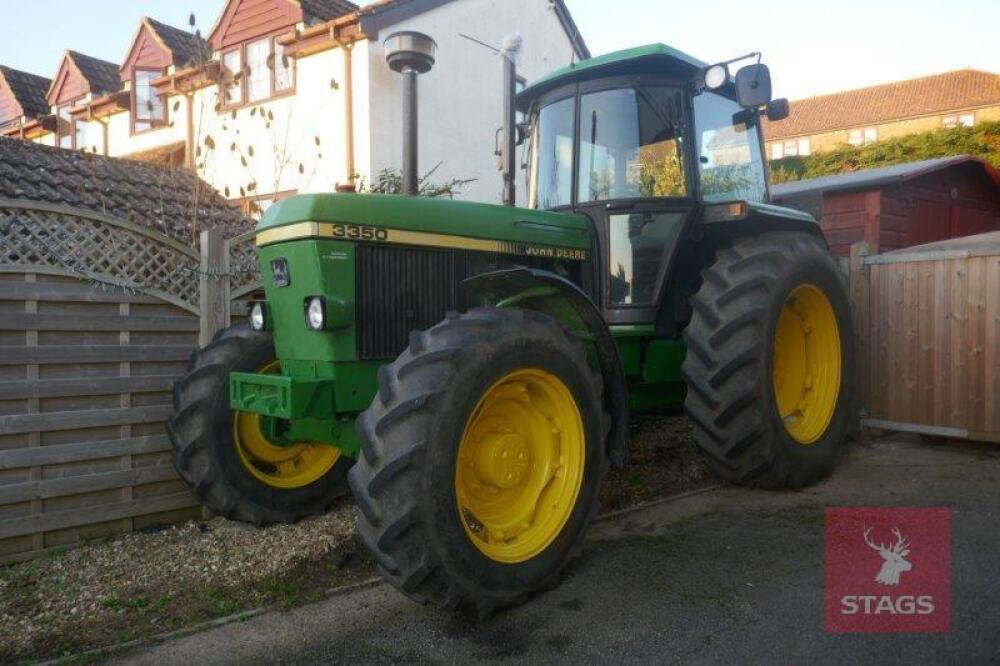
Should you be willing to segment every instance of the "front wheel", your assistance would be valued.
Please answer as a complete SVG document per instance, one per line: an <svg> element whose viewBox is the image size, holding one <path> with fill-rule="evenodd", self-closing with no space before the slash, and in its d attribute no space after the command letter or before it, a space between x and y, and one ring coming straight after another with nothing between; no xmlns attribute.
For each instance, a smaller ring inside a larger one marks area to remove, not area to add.
<svg viewBox="0 0 1000 666"><path fill-rule="evenodd" d="M607 467L604 442L607 421L601 407L601 378L589 365L582 343L552 318L529 310L482 308L460 315L453 313L431 330L412 334L409 347L395 362L379 370L379 394L358 422L362 455L348 477L360 509L359 532L386 579L407 595L423 603L484 614L517 603L533 591L554 585L596 511L600 484Z"/></svg>
<svg viewBox="0 0 1000 666"><path fill-rule="evenodd" d="M322 443L301 442L290 445L279 445L269 441L260 415L232 410L229 403L229 377L232 372L272 373L280 370L271 335L254 331L245 325L237 325L221 332L209 346L193 354L186 374L174 385L173 402L174 412L168 422L168 432L173 445L173 462L176 470L202 504L226 518L257 524L292 522L306 516L324 513L334 500L347 492L346 474L352 462L336 448Z"/></svg>
<svg viewBox="0 0 1000 666"><path fill-rule="evenodd" d="M715 262L702 273L703 285L692 301L693 317L683 336L689 349L682 370L689 389L684 407L695 425L695 443L715 469L728 481L769 488L800 487L817 481L832 469L853 417L855 375L850 308L841 272L821 240L803 233L777 232L743 239L717 253Z"/></svg>

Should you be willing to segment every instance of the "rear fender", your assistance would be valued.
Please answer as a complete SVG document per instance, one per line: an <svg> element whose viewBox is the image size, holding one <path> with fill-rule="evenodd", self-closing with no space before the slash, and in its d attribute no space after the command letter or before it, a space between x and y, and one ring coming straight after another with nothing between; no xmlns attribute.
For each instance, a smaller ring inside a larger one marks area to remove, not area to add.
<svg viewBox="0 0 1000 666"><path fill-rule="evenodd" d="M593 345L604 383L604 404L612 420L607 442L608 455L613 466L620 470L625 464L628 423L628 397L626 380L617 349L609 330L597 307L579 287L557 274L546 270L523 267L486 273L469 278L463 282L470 303L500 307L519 307L539 311L554 317Z"/></svg>

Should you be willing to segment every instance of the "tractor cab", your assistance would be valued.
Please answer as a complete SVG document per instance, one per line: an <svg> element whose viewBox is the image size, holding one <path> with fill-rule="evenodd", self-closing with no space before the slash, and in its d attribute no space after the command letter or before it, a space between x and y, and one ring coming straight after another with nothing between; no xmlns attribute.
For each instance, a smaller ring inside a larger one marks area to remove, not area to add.
<svg viewBox="0 0 1000 666"><path fill-rule="evenodd" d="M553 73L525 90L518 98L519 108L529 116L526 168L528 203L530 208L583 213L592 221L600 250L599 298L609 324L654 323L668 272L684 230L711 219L725 220L750 213L748 207L769 201L768 180L760 121L761 111L775 119L788 112L784 100L772 101L770 75L765 64L746 65L731 78L728 63L711 66L665 45L651 45L595 58Z"/></svg>

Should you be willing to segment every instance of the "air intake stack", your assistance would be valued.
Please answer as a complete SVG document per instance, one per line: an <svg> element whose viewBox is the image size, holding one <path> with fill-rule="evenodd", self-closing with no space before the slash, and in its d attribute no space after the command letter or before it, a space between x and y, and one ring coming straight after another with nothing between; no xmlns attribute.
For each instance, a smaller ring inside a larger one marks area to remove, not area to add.
<svg viewBox="0 0 1000 666"><path fill-rule="evenodd" d="M419 190L418 161L418 88L417 77L431 70L435 62L437 46L434 40L426 34L412 31L402 31L391 34L385 41L386 61L391 70L403 75L403 160L402 169L403 193L410 196L416 196Z"/></svg>

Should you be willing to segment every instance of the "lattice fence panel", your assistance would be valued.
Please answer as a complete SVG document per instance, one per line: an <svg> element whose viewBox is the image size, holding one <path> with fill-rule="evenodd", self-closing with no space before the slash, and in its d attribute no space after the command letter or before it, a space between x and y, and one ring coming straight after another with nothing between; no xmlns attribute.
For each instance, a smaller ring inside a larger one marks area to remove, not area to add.
<svg viewBox="0 0 1000 666"><path fill-rule="evenodd" d="M261 278L256 246L254 242L255 234L251 232L234 237L227 242L229 257L230 290L234 298L238 298L261 287Z"/></svg>
<svg viewBox="0 0 1000 666"><path fill-rule="evenodd" d="M138 226L72 209L40 205L31 208L0 201L0 266L10 269L36 267L54 269L98 283L107 284L161 297L196 312L198 305L198 288L199 254L192 249L164 236Z"/></svg>

